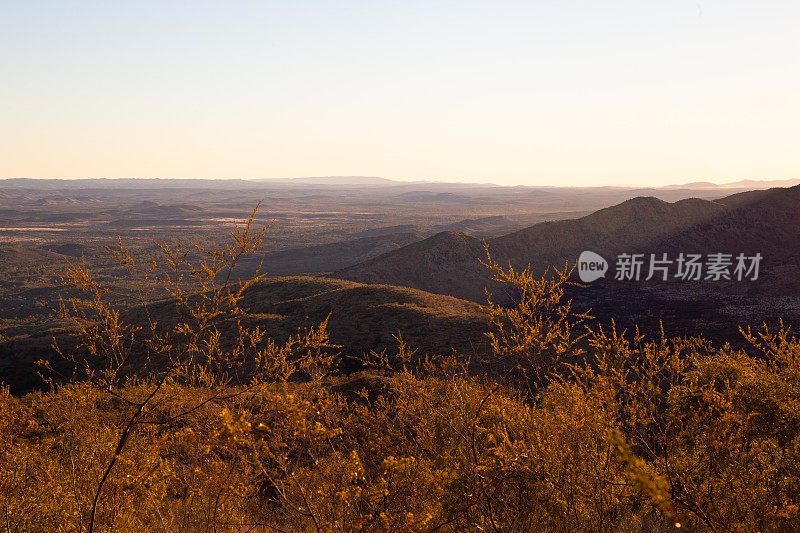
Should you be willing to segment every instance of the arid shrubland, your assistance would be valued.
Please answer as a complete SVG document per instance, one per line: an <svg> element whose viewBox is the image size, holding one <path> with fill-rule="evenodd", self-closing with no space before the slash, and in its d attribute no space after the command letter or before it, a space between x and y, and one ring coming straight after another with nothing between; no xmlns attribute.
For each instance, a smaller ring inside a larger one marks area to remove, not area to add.
<svg viewBox="0 0 800 533"><path fill-rule="evenodd" d="M586 313L572 311L562 295L570 270L542 278L487 262L492 276L516 297L514 307L489 303L491 356L477 365L458 355L419 354L398 335L397 354L367 353L362 371L347 376L336 373L336 353L322 324L313 324L288 340L278 341L242 321L238 303L243 292L260 278L239 280L236 266L243 255L258 250L261 236L247 225L233 232L234 243L224 250L182 250L164 245L165 265L146 266L143 276L159 277L172 299L121 311L85 266L73 266L65 281L74 291L56 311L75 324L79 346L65 356L73 361L76 373L52 381L52 389L17 397L0 390L0 527L8 531L670 531L792 531L800 528L800 345L785 328L744 333L747 348L716 347L701 339L648 338L594 325ZM116 256L135 273L138 267L120 246Z"/></svg>

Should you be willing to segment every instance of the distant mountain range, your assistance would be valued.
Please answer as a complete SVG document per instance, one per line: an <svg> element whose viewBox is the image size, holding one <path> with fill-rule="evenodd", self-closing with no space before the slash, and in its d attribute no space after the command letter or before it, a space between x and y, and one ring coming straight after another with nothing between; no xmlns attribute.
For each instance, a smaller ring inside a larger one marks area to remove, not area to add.
<svg viewBox="0 0 800 533"><path fill-rule="evenodd" d="M672 189L676 188L691 189L733 189L737 188L754 189L763 189L783 187L791 187L800 184L800 179L778 180L755 180L750 179L718 184L707 182L693 182L680 185L671 185L663 188Z"/></svg>
<svg viewBox="0 0 800 533"><path fill-rule="evenodd" d="M40 189L127 188L207 188L219 189L240 188L262 188L269 185L286 186L346 186L403 186L416 185L423 189L435 188L441 185L455 185L467 187L499 187L494 183L452 182L440 180L400 180L371 176L320 176L308 177L265 179L203 179L181 178L172 179L154 178L95 178L73 179L43 178L0 178L0 188L6 187ZM687 189L703 190L708 189L762 189L778 187L788 187L800 184L800 179L780 180L757 180L750 179L720 184L702 181L658 187L626 186L613 186L604 188L631 189L640 189L647 188L656 190ZM544 189L551 188L555 189L564 188L563 185L536 185L532 186L517 186L523 188ZM424 189L416 194L424 194ZM588 187L571 187L576 189ZM419 200L410 196L409 199Z"/></svg>
<svg viewBox="0 0 800 533"><path fill-rule="evenodd" d="M442 233L335 273L335 276L365 282L391 283L478 300L484 295L486 271L481 262L486 259L486 245L496 261L502 264L510 263L519 267L531 265L536 273L550 266L563 266L566 261L574 262L582 251L588 249L607 255L625 251L637 251L649 243L667 236L683 228L706 222L726 212L726 207L721 203L695 199L691 199L670 203L651 197L639 197L577 219L541 223L506 235L488 239L484 241L468 234L450 231Z"/></svg>
<svg viewBox="0 0 800 533"><path fill-rule="evenodd" d="M505 235L483 240L464 233L444 232L334 273L335 277L367 283L388 283L479 301L485 299L485 288L494 289L487 281L486 269L480 262L486 258L485 245L498 263L531 268L538 275L551 266L563 266L567 262L574 264L582 251L591 249L611 261L620 253L666 254L674 259L680 253L744 253L749 256L759 253L763 256L759 280L753 282L719 281L675 282L615 281L613 263L607 277L585 290L576 290L574 294L592 308L600 301L607 301L608 315L626 315L626 307L643 311L634 303L655 296L676 300L685 299L698 300L713 307L731 307L726 311L740 323L757 323L764 319L795 316L800 310L796 302L787 303L783 309L772 309L775 297L800 297L800 186L734 194L718 200L687 199L671 203L651 197L635 198L577 219L542 223ZM658 314L658 306L649 309L651 314Z"/></svg>

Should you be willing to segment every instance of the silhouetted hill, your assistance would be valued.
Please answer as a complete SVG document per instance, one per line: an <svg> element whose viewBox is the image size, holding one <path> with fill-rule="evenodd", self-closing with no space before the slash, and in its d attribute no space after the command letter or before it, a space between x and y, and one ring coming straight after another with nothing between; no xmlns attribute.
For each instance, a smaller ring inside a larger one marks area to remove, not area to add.
<svg viewBox="0 0 800 533"><path fill-rule="evenodd" d="M800 185L791 188L741 193L714 201L688 199L670 203L651 197L635 198L578 219L541 223L485 242L497 263L521 267L530 266L535 274L541 274L547 267L574 264L583 249L601 253L610 263L606 278L584 289L576 289L570 293L581 305L597 310L599 316L615 316L623 323L645 322L657 329L659 318L667 318L674 332L696 333L703 329L710 336L735 335L740 324L753 324L785 318L791 321L800 319ZM486 280L484 242L465 234L443 233L333 274L344 279L373 283L391 283L478 301L484 301L486 288L495 289ZM614 280L615 257L620 253L667 254L674 259L681 253L761 254L763 258L758 281L644 281L648 271L645 264L640 282Z"/></svg>
<svg viewBox="0 0 800 533"><path fill-rule="evenodd" d="M472 284L476 277L480 278L485 271L479 260L485 255L482 240L459 232L446 231L380 256L350 268L334 273L335 277L368 283L390 283L445 294L465 294L469 298L476 299Z"/></svg>
<svg viewBox="0 0 800 533"><path fill-rule="evenodd" d="M530 264L537 272L553 265L563 265L566 260L575 261L582 250L591 249L601 253L624 249L632 249L684 227L709 220L725 211L725 206L714 202L694 199L670 203L651 197L633 198L616 206L601 210L579 219L540 223L504 236L486 240L494 258L502 264L509 263L519 266ZM486 272L481 262L486 256L483 241L469 235L450 232L443 232L427 239L335 273L335 277L371 283L385 282L477 300L484 296Z"/></svg>

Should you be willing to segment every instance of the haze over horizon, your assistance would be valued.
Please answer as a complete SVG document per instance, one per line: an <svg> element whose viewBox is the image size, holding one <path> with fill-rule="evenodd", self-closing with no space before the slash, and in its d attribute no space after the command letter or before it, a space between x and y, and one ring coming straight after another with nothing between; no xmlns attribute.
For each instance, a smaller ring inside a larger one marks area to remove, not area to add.
<svg viewBox="0 0 800 533"><path fill-rule="evenodd" d="M787 1L564 2L554 6L538 2L408 2L398 5L355 2L152 2L123 3L47 1L33 3L14 0L0 4L0 169L0 178L281 178L303 176L375 176L408 181L425 180L532 185L672 185L699 181L782 180L799 178L800 102L796 97L800 84L800 40L796 34L800 5Z"/></svg>
<svg viewBox="0 0 800 533"><path fill-rule="evenodd" d="M42 181L65 181L69 182L82 181L177 181L187 182L206 181L218 182L223 181L252 184L257 182L266 184L294 182L312 184L351 185L413 185L417 184L421 187L427 185L453 185L498 187L567 188L589 188L594 187L624 189L681 189L696 190L707 189L712 190L739 189L761 189L777 187L792 187L800 184L800 178L781 180L746 179L735 181L718 180L714 182L703 180L684 183L673 183L665 185L654 185L646 183L609 184L600 183L583 185L563 184L500 184L491 182L421 179L417 180L403 179L390 179L377 176L303 176L283 178L253 178L249 179L231 178L166 178L128 177L112 178L104 177L88 178L22 177L0 178L0 182L27 180Z"/></svg>

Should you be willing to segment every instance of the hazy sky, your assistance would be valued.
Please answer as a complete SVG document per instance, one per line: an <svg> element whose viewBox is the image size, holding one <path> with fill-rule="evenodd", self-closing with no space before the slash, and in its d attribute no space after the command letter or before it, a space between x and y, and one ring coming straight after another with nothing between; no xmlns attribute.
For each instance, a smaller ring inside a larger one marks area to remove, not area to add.
<svg viewBox="0 0 800 533"><path fill-rule="evenodd" d="M800 177L800 1L737 0L437 1L240 1L0 0L0 177L124 177L265 178L332 175L376 175L390 178L488 181L504 184L667 184L698 180L783 179Z"/></svg>

